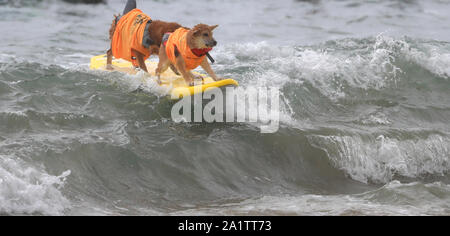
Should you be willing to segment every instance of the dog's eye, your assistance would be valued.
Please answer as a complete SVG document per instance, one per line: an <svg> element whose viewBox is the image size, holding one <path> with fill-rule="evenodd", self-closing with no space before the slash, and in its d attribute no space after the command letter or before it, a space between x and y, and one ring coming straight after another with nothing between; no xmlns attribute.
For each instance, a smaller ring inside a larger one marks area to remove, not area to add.
<svg viewBox="0 0 450 236"><path fill-rule="evenodd" d="M207 37L210 36L206 33L204 33L203 36Z"/></svg>

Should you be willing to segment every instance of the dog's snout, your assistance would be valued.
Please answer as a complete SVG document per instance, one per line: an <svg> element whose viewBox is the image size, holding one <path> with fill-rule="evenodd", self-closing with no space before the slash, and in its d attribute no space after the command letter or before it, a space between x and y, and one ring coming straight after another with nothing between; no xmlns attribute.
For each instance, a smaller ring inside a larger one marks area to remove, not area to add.
<svg viewBox="0 0 450 236"><path fill-rule="evenodd" d="M209 40L205 40L205 45L208 47L213 47L217 45L217 41L215 39L211 39Z"/></svg>

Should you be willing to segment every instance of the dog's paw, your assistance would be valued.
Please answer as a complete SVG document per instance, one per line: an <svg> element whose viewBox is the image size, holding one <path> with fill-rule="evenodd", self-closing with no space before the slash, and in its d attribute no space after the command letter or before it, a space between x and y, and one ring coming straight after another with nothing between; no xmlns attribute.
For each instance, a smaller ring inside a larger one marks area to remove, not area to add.
<svg viewBox="0 0 450 236"><path fill-rule="evenodd" d="M200 75L194 75L194 79L197 80L202 80L203 82L204 78L204 77Z"/></svg>
<svg viewBox="0 0 450 236"><path fill-rule="evenodd" d="M106 66L106 69L109 70L114 70L113 66L110 64Z"/></svg>

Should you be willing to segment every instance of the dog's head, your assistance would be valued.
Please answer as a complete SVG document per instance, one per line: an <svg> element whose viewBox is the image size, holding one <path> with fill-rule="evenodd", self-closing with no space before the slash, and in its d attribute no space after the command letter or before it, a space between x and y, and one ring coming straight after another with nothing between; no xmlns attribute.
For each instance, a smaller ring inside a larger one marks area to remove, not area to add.
<svg viewBox="0 0 450 236"><path fill-rule="evenodd" d="M197 24L190 32L190 36L191 46L198 49L211 48L217 45L217 41L214 39L213 34L213 30L218 27L218 25L210 26L203 24Z"/></svg>

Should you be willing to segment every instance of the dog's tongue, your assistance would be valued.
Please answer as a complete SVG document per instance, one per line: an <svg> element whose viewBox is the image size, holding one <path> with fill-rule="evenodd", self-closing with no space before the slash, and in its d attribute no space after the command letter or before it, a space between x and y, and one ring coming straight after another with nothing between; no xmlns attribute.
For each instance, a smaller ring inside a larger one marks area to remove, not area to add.
<svg viewBox="0 0 450 236"><path fill-rule="evenodd" d="M211 48L206 48L204 49L191 49L191 50L196 56L201 57L205 55L210 51L213 49Z"/></svg>

